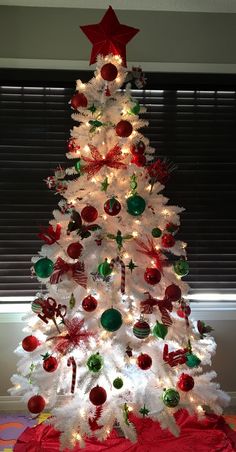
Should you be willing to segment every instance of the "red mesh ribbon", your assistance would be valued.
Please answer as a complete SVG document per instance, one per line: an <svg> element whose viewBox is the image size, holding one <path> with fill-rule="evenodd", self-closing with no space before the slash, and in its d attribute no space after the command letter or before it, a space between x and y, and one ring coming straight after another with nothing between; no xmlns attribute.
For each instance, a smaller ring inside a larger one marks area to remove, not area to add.
<svg viewBox="0 0 236 452"><path fill-rule="evenodd" d="M99 426L97 422L99 418L100 418L102 413L103 407L102 405L96 407L95 414L94 416L89 418L88 420L91 431L94 431L102 428L104 426Z"/></svg>
<svg viewBox="0 0 236 452"><path fill-rule="evenodd" d="M88 164L83 167L83 172L87 173L87 177L88 179L95 175L96 173L100 171L103 166L107 166L111 168L124 169L128 166L121 161L127 156L123 155L122 154L120 146L116 145L110 150L109 150L104 158L96 147L92 145L89 145L91 153L92 158L84 156L80 157Z"/></svg>
<svg viewBox="0 0 236 452"><path fill-rule="evenodd" d="M167 259L163 257L163 253L155 248L155 245L153 239L147 236L146 237L146 244L145 241L139 239L135 239L136 242L139 247L139 249L137 249L137 251L149 257L154 260L156 268L160 270L162 273L164 265L168 267L169 263Z"/></svg>
<svg viewBox="0 0 236 452"><path fill-rule="evenodd" d="M57 284L65 273L70 273L70 275L75 282L81 286L85 288L87 287L87 277L84 270L84 263L82 262L78 262L71 264L66 262L61 258L59 257L56 262L54 266L54 271L50 279L50 283L53 284Z"/></svg>
<svg viewBox="0 0 236 452"><path fill-rule="evenodd" d="M155 298L152 297L149 292L146 292L147 296L147 298L140 303L141 313L144 314L149 314L153 313L154 307L158 307L160 311L162 323L167 326L169 326L173 323L170 315L169 312L172 312L173 307L171 301L167 299L159 300Z"/></svg>
<svg viewBox="0 0 236 452"><path fill-rule="evenodd" d="M163 350L163 360L167 363L172 367L174 367L179 364L184 364L186 361L186 354L189 350L188 348L182 349L177 350L173 352L169 352L168 349L168 344L165 344Z"/></svg>
<svg viewBox="0 0 236 452"><path fill-rule="evenodd" d="M50 226L46 228L41 228L41 232L37 234L40 239L45 241L48 245L52 245L53 244L57 241L59 240L61 232L61 225L57 223L55 231L52 225L48 225Z"/></svg>
<svg viewBox="0 0 236 452"><path fill-rule="evenodd" d="M60 353L64 355L72 351L76 347L80 346L81 342L85 342L88 341L89 337L93 336L93 333L89 332L83 328L84 324L84 319L81 320L77 318L70 320L64 320L64 323L67 329L67 332L60 335L49 338L49 340L55 340L55 345L54 349Z"/></svg>

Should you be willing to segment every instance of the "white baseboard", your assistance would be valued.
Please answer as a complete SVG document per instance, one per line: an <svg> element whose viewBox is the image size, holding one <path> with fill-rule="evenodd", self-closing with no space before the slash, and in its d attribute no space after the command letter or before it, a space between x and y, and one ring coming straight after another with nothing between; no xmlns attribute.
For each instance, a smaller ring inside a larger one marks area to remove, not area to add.
<svg viewBox="0 0 236 452"><path fill-rule="evenodd" d="M4 396L0 396L0 412L4 412L13 413L17 411L26 412L28 413L28 411L25 403L21 401L21 398L19 397ZM228 394L231 398L230 405L228 406L236 406L236 391L232 391L228 392Z"/></svg>

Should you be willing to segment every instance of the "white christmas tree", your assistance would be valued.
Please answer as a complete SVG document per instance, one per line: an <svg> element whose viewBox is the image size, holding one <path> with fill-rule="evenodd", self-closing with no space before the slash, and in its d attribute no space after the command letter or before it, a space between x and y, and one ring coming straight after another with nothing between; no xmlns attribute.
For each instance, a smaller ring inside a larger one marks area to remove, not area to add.
<svg viewBox="0 0 236 452"><path fill-rule="evenodd" d="M130 89L120 90L127 75L125 64L125 45L138 30L119 23L111 6L99 25L81 27L93 43L92 63L97 59L94 77L87 84L77 81L76 93L72 98L73 118L76 122L69 141L67 157L73 160L73 166L64 170L60 167L52 177L47 178L47 183L63 196L48 227L39 235L45 242L37 257L33 258L34 270L40 282L46 286L47 294L37 294L27 318L27 335L15 352L19 355L18 374L13 376L11 394L22 396L31 413L37 414L45 409L52 413L51 423L60 430L62 447L73 447L78 440L82 448L86 437L93 435L104 441L116 423L131 442L136 440L135 428L128 418L131 410L138 416L149 416L177 436L179 431L173 415L180 408L186 408L189 412L204 416L204 406L209 406L215 413L220 413L228 398L212 380L217 376L214 371L204 372L203 366L211 364L211 358L215 350L215 341L209 334L211 329L202 322L193 322L189 319L190 309L187 299L188 284L180 279L188 273L186 244L176 238L183 209L168 204L168 199L161 194L169 175L169 166L159 159L153 162L154 150L139 130L148 124L138 116L146 110L131 96Z"/></svg>

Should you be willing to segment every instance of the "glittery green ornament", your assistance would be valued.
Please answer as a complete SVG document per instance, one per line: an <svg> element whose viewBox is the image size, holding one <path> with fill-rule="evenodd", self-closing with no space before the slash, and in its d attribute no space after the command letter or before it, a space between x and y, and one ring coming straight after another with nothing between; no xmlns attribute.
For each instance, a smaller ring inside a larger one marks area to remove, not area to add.
<svg viewBox="0 0 236 452"><path fill-rule="evenodd" d="M157 321L152 331L152 333L155 337L159 338L164 339L168 332L168 327L166 325L162 324Z"/></svg>
<svg viewBox="0 0 236 452"><path fill-rule="evenodd" d="M182 276L186 276L189 272L189 266L188 262L184 259L180 259L174 263L174 270L177 275Z"/></svg>
<svg viewBox="0 0 236 452"><path fill-rule="evenodd" d="M123 381L120 377L116 377L118 378L115 378L113 382L113 386L117 389L121 389L123 386Z"/></svg>
<svg viewBox="0 0 236 452"><path fill-rule="evenodd" d="M81 169L82 167L81 163L81 159L77 159L79 160L76 160L75 165L74 165L77 172L80 173L81 173Z"/></svg>
<svg viewBox="0 0 236 452"><path fill-rule="evenodd" d="M105 311L104 311L100 319L102 327L106 330L110 332L116 331L121 327L122 323L122 318L121 313L117 310L113 308L111 308Z"/></svg>
<svg viewBox="0 0 236 452"><path fill-rule="evenodd" d="M178 392L174 389L173 388L169 388L169 389L164 390L162 397L164 403L167 407L171 407L172 408L177 406L180 400L180 396Z"/></svg>
<svg viewBox="0 0 236 452"><path fill-rule="evenodd" d="M103 360L100 354L98 353L97 353L90 356L87 361L87 366L90 371L94 373L96 373L100 371L103 365Z"/></svg>
<svg viewBox="0 0 236 452"><path fill-rule="evenodd" d="M110 265L107 261L107 259L105 259L103 263L99 264L98 268L98 272L101 276L105 277L110 275L112 273L112 269Z"/></svg>
<svg viewBox="0 0 236 452"><path fill-rule="evenodd" d="M200 366L201 361L197 356L189 352L190 353L186 353L186 365L190 368L198 367L199 364Z"/></svg>
<svg viewBox="0 0 236 452"><path fill-rule="evenodd" d="M146 203L144 199L140 196L137 194L135 194L131 196L126 200L127 206L127 212L133 216L137 216L141 215L144 211L146 207Z"/></svg>
<svg viewBox="0 0 236 452"><path fill-rule="evenodd" d="M152 231L152 236L156 238L159 238L161 236L162 232L159 228L153 228Z"/></svg>
<svg viewBox="0 0 236 452"><path fill-rule="evenodd" d="M38 260L34 265L35 272L38 277L43 278L47 278L52 274L54 265L52 261L50 259L46 258L41 258L43 259Z"/></svg>
<svg viewBox="0 0 236 452"><path fill-rule="evenodd" d="M140 105L138 101L131 107L131 108L129 112L128 112L129 114L138 115L140 111Z"/></svg>

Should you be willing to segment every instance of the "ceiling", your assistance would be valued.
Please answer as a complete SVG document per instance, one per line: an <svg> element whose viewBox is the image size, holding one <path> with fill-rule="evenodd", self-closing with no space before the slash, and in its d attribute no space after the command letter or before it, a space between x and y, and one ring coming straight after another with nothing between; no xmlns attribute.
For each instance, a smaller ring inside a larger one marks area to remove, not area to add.
<svg viewBox="0 0 236 452"><path fill-rule="evenodd" d="M218 13L236 13L236 0L144 0L75 0L0 0L0 5L15 6L38 7L48 7L71 8L102 9L106 9L111 4L112 7L117 10L134 10L157 11L201 12Z"/></svg>

